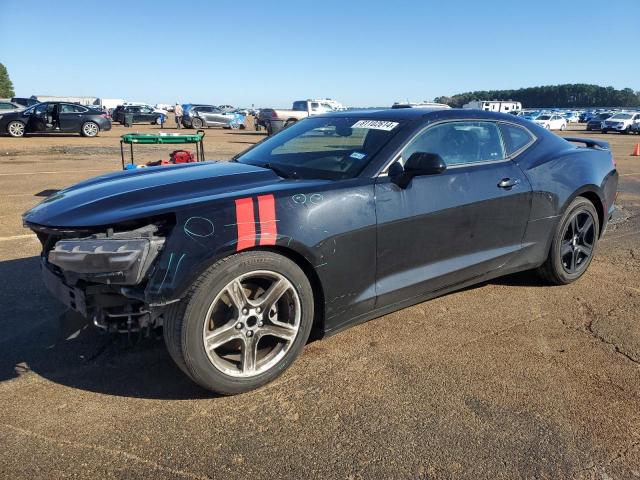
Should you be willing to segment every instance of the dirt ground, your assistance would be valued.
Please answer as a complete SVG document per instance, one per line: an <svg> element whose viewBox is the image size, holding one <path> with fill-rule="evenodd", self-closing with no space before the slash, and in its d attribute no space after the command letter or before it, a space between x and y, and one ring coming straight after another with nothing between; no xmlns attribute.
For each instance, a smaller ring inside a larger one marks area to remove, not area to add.
<svg viewBox="0 0 640 480"><path fill-rule="evenodd" d="M106 336L68 316L42 286L38 266L39 243L21 225L20 214L53 191L83 179L120 168L119 136L127 131L157 131L159 127L146 125L128 129L118 126L94 139L71 136L45 136L20 139L0 137L0 280L0 478L182 478L186 479L303 478L466 478L470 479L563 478L640 479L640 158L630 155L640 136L588 134L611 142L620 173L618 211L586 276L570 286L552 288L526 273L504 278L402 310L308 345L300 359L277 381L255 392L219 399L195 386L172 363L161 340L150 338L131 346L125 336ZM264 137L259 132L210 130L205 139L207 159L226 159ZM167 158L170 148L140 148L141 160ZM567 134L584 135L579 125Z"/></svg>

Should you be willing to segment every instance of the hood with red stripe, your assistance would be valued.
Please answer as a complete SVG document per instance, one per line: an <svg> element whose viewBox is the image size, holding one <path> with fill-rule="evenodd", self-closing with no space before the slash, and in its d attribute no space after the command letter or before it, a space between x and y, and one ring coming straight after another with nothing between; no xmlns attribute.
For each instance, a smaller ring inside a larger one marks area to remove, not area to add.
<svg viewBox="0 0 640 480"><path fill-rule="evenodd" d="M250 194L275 188L283 180L271 170L255 166L233 162L206 162L169 166L153 167L104 175L90 179L58 192L24 214L24 222L50 227L68 228L109 226L130 220L188 209L227 198Z"/></svg>

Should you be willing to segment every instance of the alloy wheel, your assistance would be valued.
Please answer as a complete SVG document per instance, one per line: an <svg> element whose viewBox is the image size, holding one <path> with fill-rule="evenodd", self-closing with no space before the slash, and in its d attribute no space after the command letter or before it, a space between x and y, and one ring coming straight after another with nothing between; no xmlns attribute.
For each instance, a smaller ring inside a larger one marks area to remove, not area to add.
<svg viewBox="0 0 640 480"><path fill-rule="evenodd" d="M11 122L8 126L8 130L10 134L11 135L15 137L20 137L24 135L25 131L25 127L23 123L19 122Z"/></svg>
<svg viewBox="0 0 640 480"><path fill-rule="evenodd" d="M594 219L590 212L583 210L579 210L570 219L565 228L560 248L560 255L562 264L565 271L570 274L578 273L586 267L593 253L593 249L595 242L595 230Z"/></svg>
<svg viewBox="0 0 640 480"><path fill-rule="evenodd" d="M83 127L83 131L86 136L91 137L97 135L98 131L98 128L96 124L92 123L85 123Z"/></svg>
<svg viewBox="0 0 640 480"><path fill-rule="evenodd" d="M281 274L267 270L250 272L239 276L225 286L213 301L208 311L203 331L203 344L208 357L214 367L229 376L244 378L256 376L267 371L279 363L291 348L300 328L301 314L300 298L292 283Z"/></svg>

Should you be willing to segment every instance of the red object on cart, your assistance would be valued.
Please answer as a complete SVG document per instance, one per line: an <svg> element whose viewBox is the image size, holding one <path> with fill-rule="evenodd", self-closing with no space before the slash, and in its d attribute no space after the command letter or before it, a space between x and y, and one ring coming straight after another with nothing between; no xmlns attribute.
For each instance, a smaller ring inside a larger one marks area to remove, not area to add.
<svg viewBox="0 0 640 480"><path fill-rule="evenodd" d="M179 164L196 162L197 160L193 152L188 150L176 150L170 154L171 163Z"/></svg>

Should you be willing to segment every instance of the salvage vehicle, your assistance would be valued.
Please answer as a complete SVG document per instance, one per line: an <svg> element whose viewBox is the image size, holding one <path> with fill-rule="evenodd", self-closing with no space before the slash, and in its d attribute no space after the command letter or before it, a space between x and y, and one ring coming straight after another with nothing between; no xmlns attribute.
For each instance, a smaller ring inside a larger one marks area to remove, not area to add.
<svg viewBox="0 0 640 480"><path fill-rule="evenodd" d="M228 162L207 162L139 169L99 176L58 192L24 214L23 223L36 233L42 245L41 263L44 283L57 298L105 330L130 332L162 326L167 348L181 370L203 387L222 394L234 394L260 387L278 376L298 357L312 332L319 337L414 304L509 273L534 269L554 285L574 282L586 272L613 211L619 174L607 142L578 138L563 139L530 122L508 114L458 109L427 110L411 109L339 112L307 118L241 153Z"/></svg>
<svg viewBox="0 0 640 480"><path fill-rule="evenodd" d="M0 115L0 132L5 132L14 137L21 137L28 133L78 133L86 137L96 137L100 131L106 131L111 129L111 122L107 114L82 105L63 102L44 102L18 112L9 113Z"/></svg>
<svg viewBox="0 0 640 480"><path fill-rule="evenodd" d="M226 112L215 106L211 105L188 105L187 108L183 108L182 125L188 128L219 127L236 129L244 127L244 117L239 114L231 112Z"/></svg>
<svg viewBox="0 0 640 480"><path fill-rule="evenodd" d="M257 119L257 124L262 127L266 128L268 135L272 135L304 118L315 115L331 112L336 110L335 105L342 105L330 99L324 100L304 100L294 101L291 110L279 109L271 109L269 108L261 110Z"/></svg>
<svg viewBox="0 0 640 480"><path fill-rule="evenodd" d="M601 129L602 133L607 133L610 131L616 131L620 133L629 133L634 125L640 122L640 113L634 112L620 112L611 116L603 122Z"/></svg>

